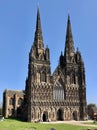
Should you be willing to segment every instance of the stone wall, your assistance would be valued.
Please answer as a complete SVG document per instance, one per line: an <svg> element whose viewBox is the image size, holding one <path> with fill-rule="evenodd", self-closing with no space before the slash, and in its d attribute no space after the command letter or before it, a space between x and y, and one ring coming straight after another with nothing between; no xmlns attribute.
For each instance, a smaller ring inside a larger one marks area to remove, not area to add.
<svg viewBox="0 0 97 130"><path fill-rule="evenodd" d="M24 96L24 91L9 90L5 90L3 94L3 115L6 117L17 117L17 110L22 104Z"/></svg>

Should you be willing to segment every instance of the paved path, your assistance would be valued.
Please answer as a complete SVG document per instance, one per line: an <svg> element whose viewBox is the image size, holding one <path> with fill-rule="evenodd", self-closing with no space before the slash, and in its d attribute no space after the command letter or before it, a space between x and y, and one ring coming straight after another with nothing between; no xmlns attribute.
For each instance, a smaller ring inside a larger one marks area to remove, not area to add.
<svg viewBox="0 0 97 130"><path fill-rule="evenodd" d="M73 121L61 121L49 122L43 122L41 123L50 124L54 124L59 123L70 124L74 125L83 126L96 127L97 129L97 123L92 125L93 124L84 124L90 122L92 123L93 121L90 120L86 121L77 121L71 120Z"/></svg>

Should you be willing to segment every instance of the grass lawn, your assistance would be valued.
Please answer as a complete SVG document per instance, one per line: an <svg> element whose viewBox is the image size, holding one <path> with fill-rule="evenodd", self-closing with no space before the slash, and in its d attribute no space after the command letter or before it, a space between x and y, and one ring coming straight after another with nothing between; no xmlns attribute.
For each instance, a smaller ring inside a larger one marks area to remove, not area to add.
<svg viewBox="0 0 97 130"><path fill-rule="evenodd" d="M96 125L97 125L97 120L96 122L92 121L92 122L83 123L85 124Z"/></svg>
<svg viewBox="0 0 97 130"><path fill-rule="evenodd" d="M48 124L36 123L32 123L24 122L16 120L9 119L5 119L5 120L0 122L0 130L51 130L51 128L55 128L57 130L82 130L86 128L86 127L81 126L77 126L65 124Z"/></svg>

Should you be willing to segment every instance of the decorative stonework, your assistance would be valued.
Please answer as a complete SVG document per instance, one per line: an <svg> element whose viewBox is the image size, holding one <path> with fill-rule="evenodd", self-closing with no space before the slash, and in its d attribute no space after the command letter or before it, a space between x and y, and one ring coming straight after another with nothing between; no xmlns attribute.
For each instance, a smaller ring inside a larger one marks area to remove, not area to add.
<svg viewBox="0 0 97 130"><path fill-rule="evenodd" d="M48 47L44 48L44 44L42 34L41 24L40 19L40 14L39 9L38 7L37 15L36 28L34 41L29 54L28 75L28 76L26 80L25 95L24 93L10 92L5 91L4 96L4 114L7 118L9 116L13 116L17 117L19 113L19 117L30 122L33 121L46 121L67 120L84 120L86 115L87 115L86 110L86 89L85 72L84 63L82 59L81 54L78 49L75 53L74 45L71 28L70 17L71 16L68 16L67 27L66 40L65 44L64 55L63 56L62 52L59 58L59 63L55 70L53 74L51 76L50 59L50 52ZM14 103L16 103L18 99L19 98L23 99L23 103L20 107L16 104L13 109L18 113L14 114L8 114L9 109L8 105L9 97L12 98L14 94L16 99Z"/></svg>
<svg viewBox="0 0 97 130"><path fill-rule="evenodd" d="M3 115L6 117L17 117L18 116L17 112L18 108L22 105L24 98L24 91L9 90L5 90L3 94Z"/></svg>

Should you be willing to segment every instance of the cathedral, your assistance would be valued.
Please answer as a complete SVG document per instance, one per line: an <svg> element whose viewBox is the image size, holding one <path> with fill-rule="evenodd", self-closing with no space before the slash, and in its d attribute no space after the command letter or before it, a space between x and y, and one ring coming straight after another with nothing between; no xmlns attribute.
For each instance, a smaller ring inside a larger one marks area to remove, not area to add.
<svg viewBox="0 0 97 130"><path fill-rule="evenodd" d="M66 36L64 51L59 57L59 62L53 74L51 74L50 59L50 52L48 47L46 47L45 49L43 40L42 31L39 7L37 10L36 28L33 45L32 46L29 54L28 75L26 82L25 91L21 91L5 90L3 94L3 113L5 117L18 117L29 122L38 121L53 121L62 120L60 121L69 120L85 120L85 119L87 115L86 109L87 105L86 100L86 89L85 72L84 63L80 52L77 48L76 52L75 52L70 19L70 16L68 15L67 25Z"/></svg>

